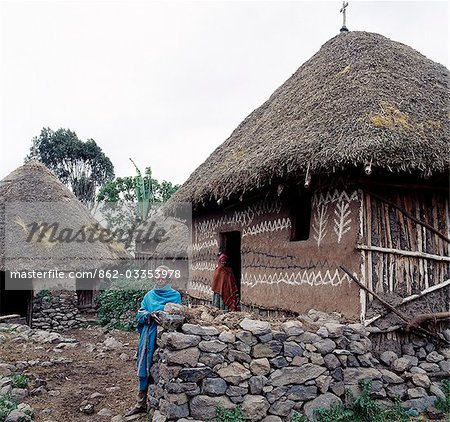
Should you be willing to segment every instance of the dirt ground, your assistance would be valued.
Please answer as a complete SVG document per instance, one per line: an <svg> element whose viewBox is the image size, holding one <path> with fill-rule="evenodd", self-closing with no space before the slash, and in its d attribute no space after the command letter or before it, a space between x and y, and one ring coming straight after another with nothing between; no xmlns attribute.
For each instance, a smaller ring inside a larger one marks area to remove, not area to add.
<svg viewBox="0 0 450 422"><path fill-rule="evenodd" d="M29 364L19 372L29 374L30 384L29 389L43 384L48 391L36 396L29 396L25 402L31 405L34 411L36 421L53 421L57 422L105 420L110 421L112 416L100 416L96 413L104 408L110 409L113 416L125 413L135 402L137 383L134 358L139 334L114 330L109 331L98 327L93 327L63 332L63 336L72 338L78 341L74 347L55 348L59 344L37 343L30 341L6 341L0 345L0 356L2 361L21 367L20 362L25 361ZM88 402L94 404L94 414L87 415L79 411L82 402L90 397L94 392L98 398L91 398ZM123 345L106 351L104 341L111 335ZM147 420L144 415L138 420ZM45 366L51 361L53 366Z"/></svg>

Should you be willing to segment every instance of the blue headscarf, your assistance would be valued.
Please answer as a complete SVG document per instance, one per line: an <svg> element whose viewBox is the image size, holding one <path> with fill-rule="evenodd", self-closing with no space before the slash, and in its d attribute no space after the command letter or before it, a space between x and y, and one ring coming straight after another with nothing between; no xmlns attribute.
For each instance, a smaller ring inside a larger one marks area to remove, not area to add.
<svg viewBox="0 0 450 422"><path fill-rule="evenodd" d="M160 311L164 309L165 304L172 303L181 304L181 296L179 292L171 288L171 285L167 285L161 289L153 289L145 295L140 308L137 314L138 330L140 334L140 338L138 347L137 362L137 369L139 378L148 378L152 362L153 355L156 345L157 324L152 320L149 325L147 322L147 315L156 311Z"/></svg>

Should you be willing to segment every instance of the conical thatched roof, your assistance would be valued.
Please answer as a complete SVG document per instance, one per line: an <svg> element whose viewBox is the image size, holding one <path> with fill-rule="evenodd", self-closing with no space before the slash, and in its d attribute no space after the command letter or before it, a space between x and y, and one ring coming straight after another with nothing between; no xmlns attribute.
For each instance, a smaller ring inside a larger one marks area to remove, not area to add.
<svg viewBox="0 0 450 422"><path fill-rule="evenodd" d="M98 223L70 191L40 162L33 160L13 171L0 182L0 249L1 269L16 270L74 270L93 269L117 263L119 259L124 259L129 256L124 250L122 245L116 242L88 241L89 233L98 238ZM39 240L39 231L33 235L31 223L59 224L52 241L51 230ZM67 240L71 230L73 236L82 229L87 238L83 241L81 233L75 241L53 241L60 235Z"/></svg>
<svg viewBox="0 0 450 422"><path fill-rule="evenodd" d="M305 63L260 107L250 114L190 177L171 200L177 202L191 202L197 207L203 203L244 193L287 177L303 182L308 171L313 178L318 174L326 174L361 166L371 162L373 167L390 172L406 172L426 175L446 171L449 166L449 71L443 66L428 59L410 47L377 34L362 32L341 33L324 44L318 53Z"/></svg>

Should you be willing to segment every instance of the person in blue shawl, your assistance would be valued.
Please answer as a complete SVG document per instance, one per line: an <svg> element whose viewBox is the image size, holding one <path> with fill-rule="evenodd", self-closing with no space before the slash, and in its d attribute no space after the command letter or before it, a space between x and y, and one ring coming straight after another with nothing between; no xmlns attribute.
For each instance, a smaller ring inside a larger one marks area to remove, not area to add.
<svg viewBox="0 0 450 422"><path fill-rule="evenodd" d="M171 288L169 281L169 268L165 266L160 266L154 271L155 279L155 287L147 293L144 297L137 315L138 331L140 335L137 356L137 372L139 379L139 391L136 405L124 416L129 416L147 412L147 395L149 384L154 382L153 378L150 373L153 355L156 348L157 324L161 322L158 316L158 311L162 311L167 303L172 303L181 304L181 296L179 292Z"/></svg>

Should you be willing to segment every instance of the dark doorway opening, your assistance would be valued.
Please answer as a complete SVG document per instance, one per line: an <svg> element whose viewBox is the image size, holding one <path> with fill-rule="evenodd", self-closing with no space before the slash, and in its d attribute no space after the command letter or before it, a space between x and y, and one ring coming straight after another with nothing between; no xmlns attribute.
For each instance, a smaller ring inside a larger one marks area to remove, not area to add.
<svg viewBox="0 0 450 422"><path fill-rule="evenodd" d="M239 291L239 296L241 293L241 233L238 231L233 231L229 232L225 232L221 233L221 237L220 250L228 256L228 265L232 270L236 279Z"/></svg>
<svg viewBox="0 0 450 422"><path fill-rule="evenodd" d="M31 324L32 310L32 279L20 279L20 290L13 290L11 289L17 281L10 279L9 273L1 271L0 274L0 315L9 315L18 314L24 319L27 324Z"/></svg>

